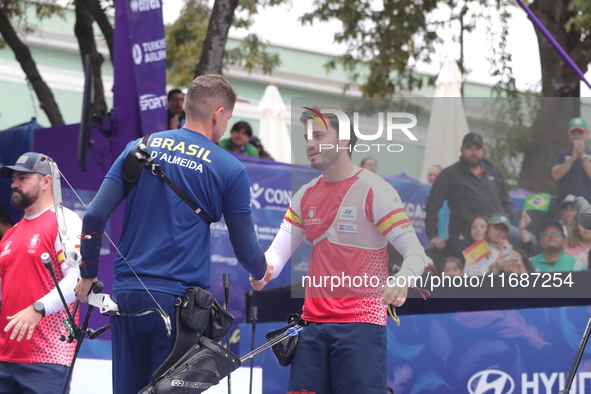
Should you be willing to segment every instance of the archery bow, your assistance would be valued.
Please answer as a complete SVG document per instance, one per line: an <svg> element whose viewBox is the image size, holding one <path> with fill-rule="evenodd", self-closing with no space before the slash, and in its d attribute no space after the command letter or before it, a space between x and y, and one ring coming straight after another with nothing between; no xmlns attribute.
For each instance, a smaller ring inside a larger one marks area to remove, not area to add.
<svg viewBox="0 0 591 394"><path fill-rule="evenodd" d="M52 177L52 194L53 194L56 219L58 227L58 233L66 262L76 268L78 268L81 258L74 248L71 248L64 240L70 240L67 237L67 228L65 218L61 189L61 178L65 179L64 180L85 208L87 208L87 206L60 170L54 160L48 158L50 165L50 170ZM167 335L170 336L172 331L170 318L131 266L127 260L105 231L104 234L114 248L152 299L158 308L149 308L133 313L122 313L119 309L117 304L112 300L108 294L98 293L91 292L88 297L88 304L99 308L102 314L106 315L131 316L142 316L149 313L156 312L162 317L167 331Z"/></svg>

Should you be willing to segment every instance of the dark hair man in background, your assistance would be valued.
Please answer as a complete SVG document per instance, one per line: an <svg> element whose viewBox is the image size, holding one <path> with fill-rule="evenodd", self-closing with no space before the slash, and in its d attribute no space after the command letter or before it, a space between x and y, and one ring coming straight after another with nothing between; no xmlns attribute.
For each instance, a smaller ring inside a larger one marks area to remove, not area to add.
<svg viewBox="0 0 591 394"><path fill-rule="evenodd" d="M183 127L185 120L185 113L183 109L184 104L185 94L179 89L171 89L168 94L168 129L177 129Z"/></svg>
<svg viewBox="0 0 591 394"><path fill-rule="evenodd" d="M254 157L260 157L256 147L250 143L253 133L252 129L249 123L244 121L239 121L232 126L231 131L231 138L222 139L218 145L227 151L234 152Z"/></svg>

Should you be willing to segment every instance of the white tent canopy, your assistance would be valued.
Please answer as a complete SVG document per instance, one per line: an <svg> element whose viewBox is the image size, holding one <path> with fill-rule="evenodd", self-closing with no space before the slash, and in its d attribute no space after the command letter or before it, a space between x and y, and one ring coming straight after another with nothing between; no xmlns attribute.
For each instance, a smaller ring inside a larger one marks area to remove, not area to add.
<svg viewBox="0 0 591 394"><path fill-rule="evenodd" d="M461 96L461 84L463 80L459 68L454 60L447 60L443 64L436 82L436 88L430 115L426 147L420 181L427 182L427 171L434 165L438 165L444 168L458 161L462 139L468 132L468 126Z"/></svg>
<svg viewBox="0 0 591 394"><path fill-rule="evenodd" d="M287 126L283 118L283 114L287 109L284 103L277 87L272 82L265 90L263 97L259 103L258 108L261 112L259 131L259 137L264 148L271 156L275 160L279 162L291 163L291 142Z"/></svg>

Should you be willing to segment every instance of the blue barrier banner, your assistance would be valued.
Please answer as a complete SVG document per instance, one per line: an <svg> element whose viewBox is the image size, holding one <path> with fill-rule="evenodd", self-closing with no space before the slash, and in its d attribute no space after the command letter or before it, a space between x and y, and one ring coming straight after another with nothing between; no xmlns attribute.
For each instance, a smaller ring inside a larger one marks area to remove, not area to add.
<svg viewBox="0 0 591 394"><path fill-rule="evenodd" d="M403 316L400 327L389 321L387 329L387 384L397 393L539 394L557 393L564 388L591 310L589 306L569 307L415 315ZM263 368L263 393L286 392L290 367L280 367L271 350L267 350L254 358L255 366ZM586 348L570 392L578 394L589 393L591 389L591 348ZM81 357L96 358L111 358L110 341L97 340L83 342ZM251 350L252 328L250 324L240 324L238 355L243 356ZM265 344L264 334L283 326L285 322L257 323L255 347Z"/></svg>
<svg viewBox="0 0 591 394"><path fill-rule="evenodd" d="M586 306L551 308L454 313L403 316L401 326L397 326L392 321L388 322L387 369L388 386L396 393L412 393L531 394L545 394L556 393L563 389L591 310ZM290 367L280 367L271 350L255 357L255 365L263 367L263 389L265 393L286 392ZM589 393L591 389L591 349L587 348L585 352L570 393ZM285 323L259 323L256 328L256 347L265 343L264 334L285 325ZM240 355L247 354L251 345L251 326L243 323L240 327Z"/></svg>

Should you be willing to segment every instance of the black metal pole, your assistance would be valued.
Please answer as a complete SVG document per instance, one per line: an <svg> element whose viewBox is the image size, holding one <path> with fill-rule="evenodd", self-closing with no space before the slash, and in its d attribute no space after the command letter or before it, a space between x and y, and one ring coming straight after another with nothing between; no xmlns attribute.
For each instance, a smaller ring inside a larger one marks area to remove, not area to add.
<svg viewBox="0 0 591 394"><path fill-rule="evenodd" d="M68 392L69 382L71 378L76 360L81 347L81 345L85 336L85 332L88 326L88 322L92 311L95 308L89 304L86 313L85 318L81 327L80 326L80 331L76 338L77 341L72 361L67 374L64 386L62 390L62 394L66 394Z"/></svg>
<svg viewBox="0 0 591 394"><path fill-rule="evenodd" d="M579 345L578 351L575 358L574 362L569 373L565 388L558 394L569 394L571 386L574 380L579 364L581 360L588 341L589 337L591 333L591 316L588 322L583 336Z"/></svg>
<svg viewBox="0 0 591 394"><path fill-rule="evenodd" d="M77 300L76 302L74 311L73 315L69 310L68 305L59 286L59 283L53 269L51 257L50 257L49 253L42 253L41 258L42 262L47 270L48 270L56 288L65 310L72 331L77 327L75 323L74 317L77 310L78 302ZM75 334L75 332L72 333Z"/></svg>
<svg viewBox="0 0 591 394"><path fill-rule="evenodd" d="M229 301L230 279L230 274L228 273L224 273L223 276L223 283L225 299L224 305L224 309L229 312ZM226 347L229 351L230 349L230 332L229 330L226 336ZM229 375L227 376L228 388L228 394L231 394L231 376Z"/></svg>
<svg viewBox="0 0 591 394"><path fill-rule="evenodd" d="M255 350L255 339L256 327L256 323L258 319L258 307L254 306L251 309L252 334L251 345L251 352ZM252 394L253 376L254 362L254 358L251 358L250 363L250 377L249 390L249 394Z"/></svg>

